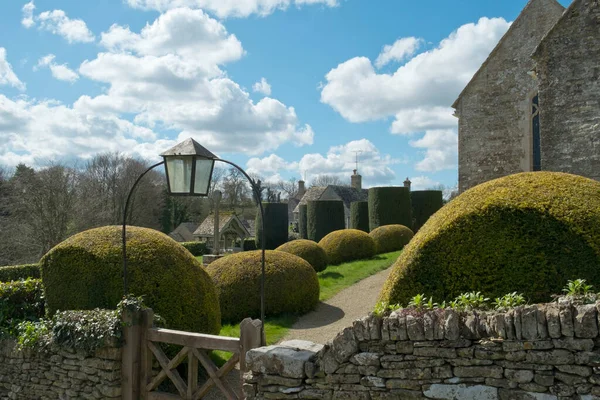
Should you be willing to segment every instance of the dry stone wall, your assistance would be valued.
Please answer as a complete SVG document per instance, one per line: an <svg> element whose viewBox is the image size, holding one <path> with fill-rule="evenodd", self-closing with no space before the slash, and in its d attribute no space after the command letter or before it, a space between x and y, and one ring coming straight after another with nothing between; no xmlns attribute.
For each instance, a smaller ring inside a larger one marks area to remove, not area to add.
<svg viewBox="0 0 600 400"><path fill-rule="evenodd" d="M520 399L600 399L600 339L598 329L600 304L579 305L564 302L520 307L506 312L479 312L459 313L449 309L421 312L406 309L382 318L372 315L356 321L324 346L304 341L291 341L250 351L246 358L249 372L245 374L244 390L248 399Z"/></svg>
<svg viewBox="0 0 600 400"><path fill-rule="evenodd" d="M53 349L44 353L28 350L22 351L17 349L13 340L1 340L0 345L0 399L121 399L121 348L103 348L98 350L92 355L61 349Z"/></svg>

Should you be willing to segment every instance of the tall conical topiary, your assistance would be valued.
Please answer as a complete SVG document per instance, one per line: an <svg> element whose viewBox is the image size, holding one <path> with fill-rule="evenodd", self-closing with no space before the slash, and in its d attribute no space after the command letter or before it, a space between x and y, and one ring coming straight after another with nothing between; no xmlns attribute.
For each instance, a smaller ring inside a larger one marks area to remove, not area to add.
<svg viewBox="0 0 600 400"><path fill-rule="evenodd" d="M329 233L338 230L345 229L345 218L343 202L338 200L319 200L315 201L309 201L307 207L307 229L308 239L318 242Z"/></svg>
<svg viewBox="0 0 600 400"><path fill-rule="evenodd" d="M396 224L412 227L412 215L410 191L407 187L375 187L369 189L368 198L369 223L371 231L380 226Z"/></svg>
<svg viewBox="0 0 600 400"><path fill-rule="evenodd" d="M413 231L416 233L425 223L430 217L443 207L443 195L441 190L424 190L422 191L411 191L411 200L413 220Z"/></svg>
<svg viewBox="0 0 600 400"><path fill-rule="evenodd" d="M285 203L265 203L263 205L265 217L265 229L266 233L265 242L265 249L273 250L288 241L289 222L288 221L288 205ZM255 236L257 248L261 249L262 232L262 228L260 212L258 212L256 217L255 228Z"/></svg>
<svg viewBox="0 0 600 400"><path fill-rule="evenodd" d="M352 201L350 211L351 216L350 223L350 228L360 230L369 233L369 226L368 201L358 201L353 203Z"/></svg>
<svg viewBox="0 0 600 400"><path fill-rule="evenodd" d="M308 239L307 226L307 205L305 204L299 206L298 226L299 230L299 234L301 239Z"/></svg>

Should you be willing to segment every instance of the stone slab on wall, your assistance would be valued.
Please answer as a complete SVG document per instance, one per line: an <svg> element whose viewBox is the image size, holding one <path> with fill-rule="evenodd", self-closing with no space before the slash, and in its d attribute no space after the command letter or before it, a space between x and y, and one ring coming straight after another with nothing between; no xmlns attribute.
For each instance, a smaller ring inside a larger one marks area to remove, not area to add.
<svg viewBox="0 0 600 400"><path fill-rule="evenodd" d="M0 340L0 398L5 399L121 399L121 348L103 348L96 351L94 355L86 355L82 353L60 349L49 350L45 353L28 350L22 351L17 349L13 340Z"/></svg>
<svg viewBox="0 0 600 400"><path fill-rule="evenodd" d="M249 372L245 374L244 390L248 399L536 399L600 399L600 339L598 331L600 303L576 306L569 303L522 306L506 312L479 312L459 313L448 309L425 312L402 310L382 319L372 315L356 321L324 346L304 341L294 341L252 350L246 357Z"/></svg>

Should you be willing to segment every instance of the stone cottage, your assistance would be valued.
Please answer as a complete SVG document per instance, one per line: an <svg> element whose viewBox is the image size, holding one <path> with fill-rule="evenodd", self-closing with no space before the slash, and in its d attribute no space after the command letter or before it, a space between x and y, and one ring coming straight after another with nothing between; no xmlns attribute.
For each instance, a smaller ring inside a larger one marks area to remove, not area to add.
<svg viewBox="0 0 600 400"><path fill-rule="evenodd" d="M345 224L347 229L350 224L350 211L351 203L357 201L368 201L368 190L362 188L362 177L355 169L351 178L351 186L330 185L325 187L312 187L308 189L294 210L294 221L298 221L299 206L306 204L310 201L315 200L340 200L344 202L345 218Z"/></svg>
<svg viewBox="0 0 600 400"><path fill-rule="evenodd" d="M453 104L459 121L459 188L461 192L480 183L503 176L524 171L550 170L573 173L597 179L600 174L593 168L600 161L600 143L596 137L600 131L600 90L599 77L600 49L599 0L575 0L566 11L556 0L530 0L524 9Z"/></svg>

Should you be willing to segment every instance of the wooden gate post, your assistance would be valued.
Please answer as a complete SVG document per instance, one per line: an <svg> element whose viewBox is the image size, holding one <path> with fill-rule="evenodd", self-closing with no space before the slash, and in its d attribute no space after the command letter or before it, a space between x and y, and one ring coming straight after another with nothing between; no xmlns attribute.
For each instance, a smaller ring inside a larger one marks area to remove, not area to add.
<svg viewBox="0 0 600 400"><path fill-rule="evenodd" d="M140 343L140 365L139 388L139 398L144 400L148 398L148 392L146 387L152 378L152 353L147 344L148 329L152 328L154 319L154 313L152 309L149 308L142 311Z"/></svg>
<svg viewBox="0 0 600 400"><path fill-rule="evenodd" d="M122 315L123 327L123 335L124 343L122 349L122 372L121 370L122 380L121 391L123 400L132 400L139 399L140 348L141 326L141 313L129 310L125 310Z"/></svg>
<svg viewBox="0 0 600 400"><path fill-rule="evenodd" d="M246 354L249 350L260 347L262 343L262 322L259 320L253 320L250 318L245 318L240 324L240 376L241 384L240 388L243 388L244 380L244 373L247 372L246 361ZM240 398L244 398L243 391L239 394Z"/></svg>

